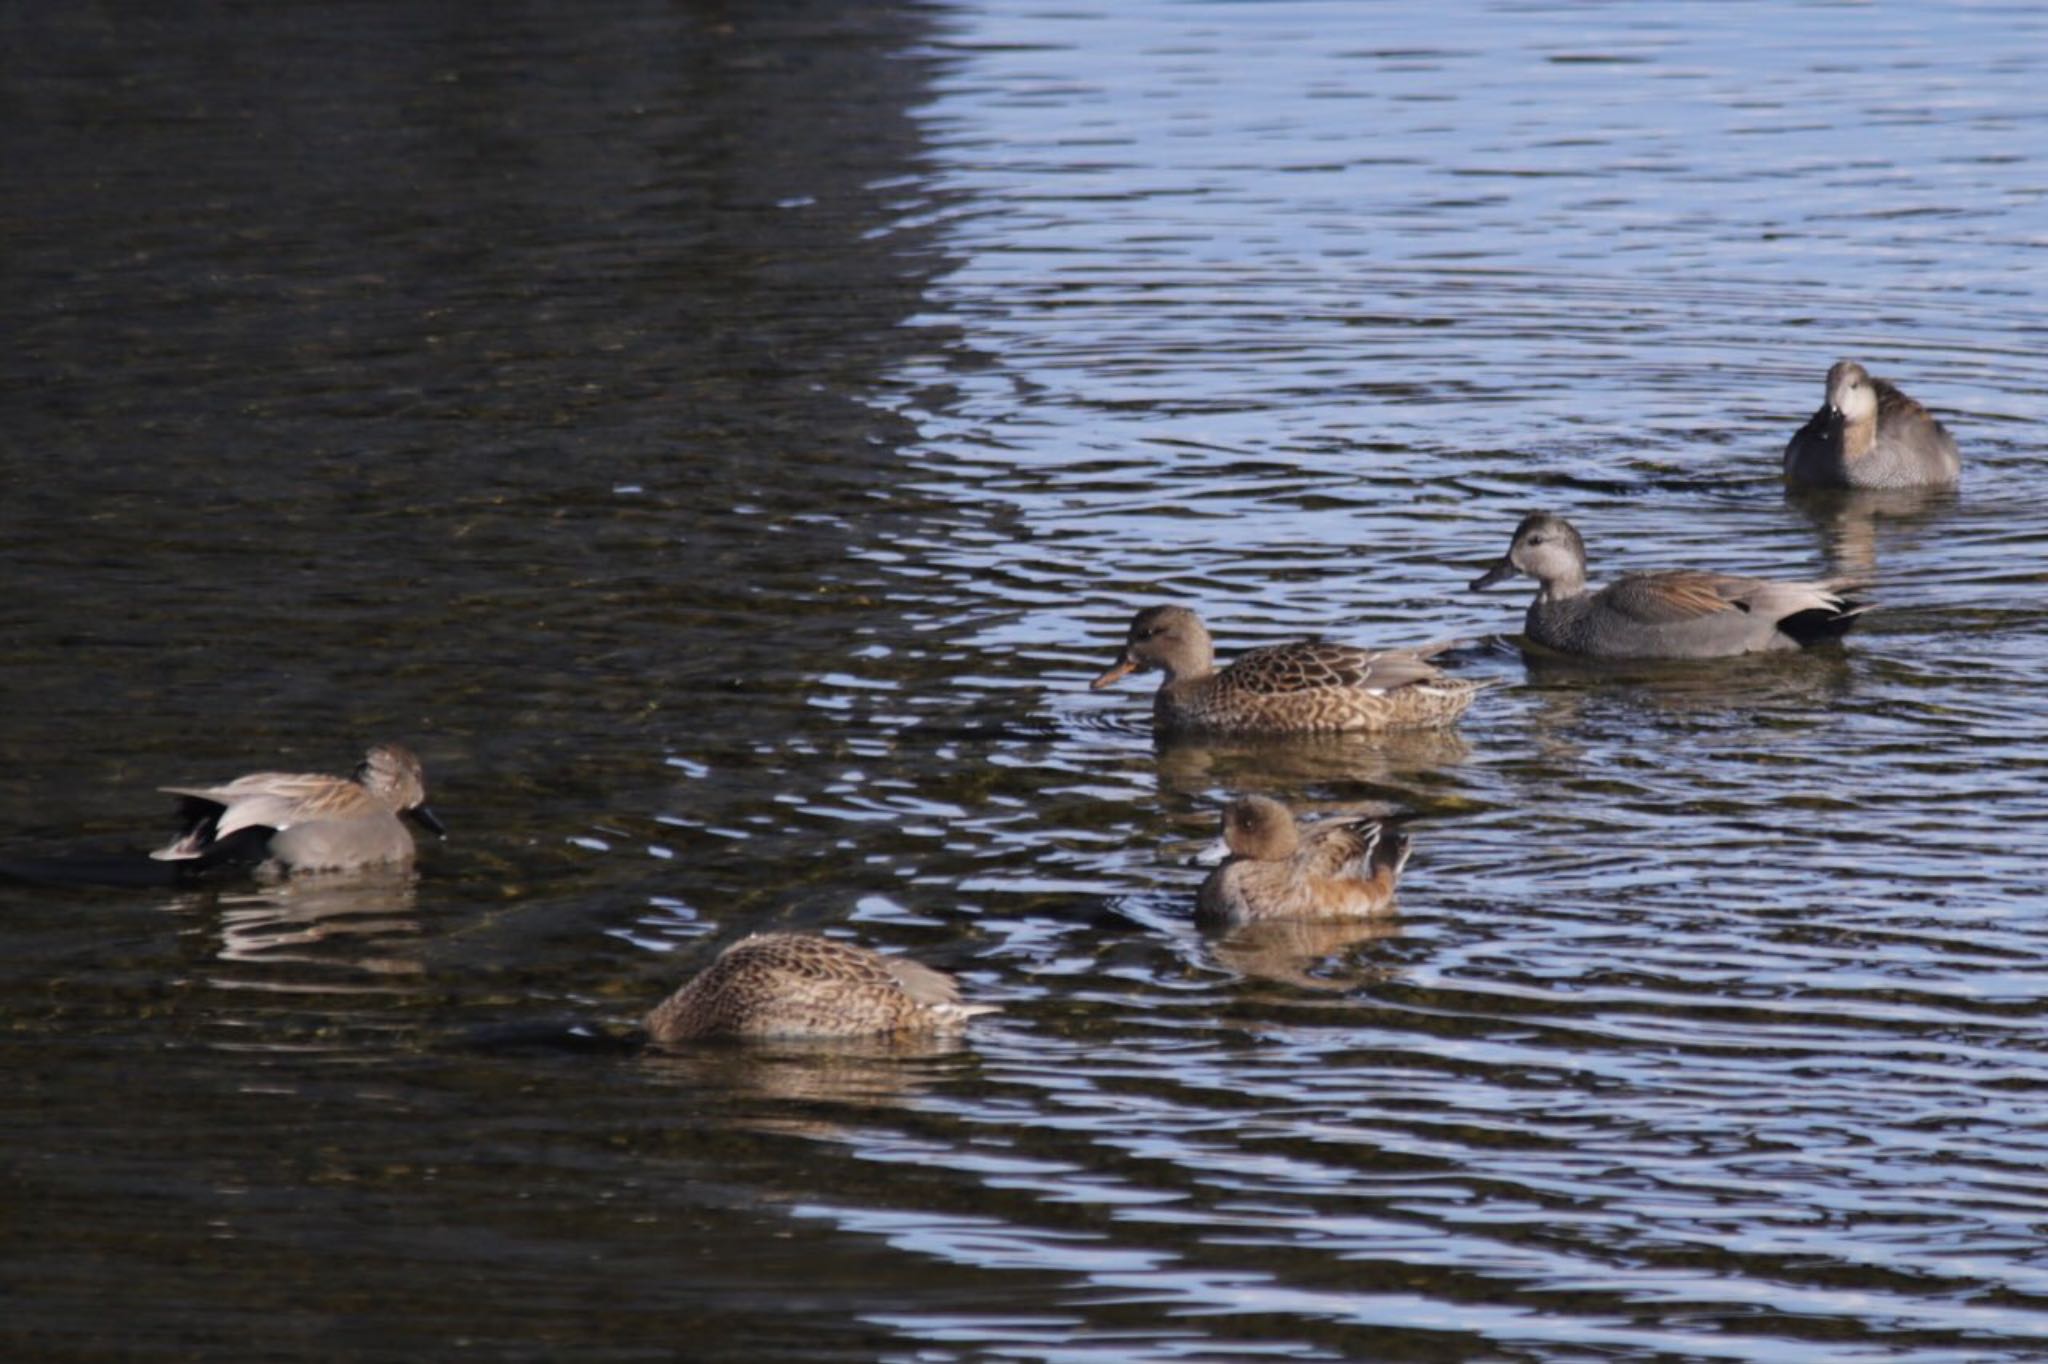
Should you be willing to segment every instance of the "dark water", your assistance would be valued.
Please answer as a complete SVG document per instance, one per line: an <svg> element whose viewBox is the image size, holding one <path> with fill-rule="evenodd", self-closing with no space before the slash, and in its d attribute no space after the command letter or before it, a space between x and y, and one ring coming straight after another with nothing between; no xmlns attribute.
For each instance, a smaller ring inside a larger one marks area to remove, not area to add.
<svg viewBox="0 0 2048 1364"><path fill-rule="evenodd" d="M2048 23L2031 6L1395 7L1341 5L473 7L21 7L0 18L0 459L6 679L0 853L151 842L170 811L153 787L275 764L341 770L374 737L414 742L455 837L426 851L417 880L164 893L0 888L1 1343L18 1359L2025 1360L2048 1354L2048 928L2043 928L2048 350ZM1501 678L1455 737L1154 750L1141 689L1087 693L1136 605L1197 603L1228 648L1315 631L1376 643L1513 632L1525 597L1460 591L1534 506L1572 513L1605 572L1693 563L1783 575L1856 572L1882 607L1842 652L1613 675L1532 669L1498 639L1465 652L1462 671ZM769 925L834 931L950 969L1005 1012L958 1047L634 1053L517 1043L564 1019L622 1028L725 941ZM1321 809L1375 800L1418 812L1402 915L1375 928L1208 942L1190 926L1194 847L1242 789ZM1899 377L1950 421L1968 461L1960 493L1885 505L1786 501L1775 460L1842 355Z"/></svg>

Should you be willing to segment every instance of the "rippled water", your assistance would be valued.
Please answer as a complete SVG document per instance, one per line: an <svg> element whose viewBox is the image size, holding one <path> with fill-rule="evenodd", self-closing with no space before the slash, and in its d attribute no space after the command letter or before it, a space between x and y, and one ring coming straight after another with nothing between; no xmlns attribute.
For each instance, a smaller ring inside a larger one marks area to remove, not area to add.
<svg viewBox="0 0 2048 1364"><path fill-rule="evenodd" d="M7 1186L0 1338L20 1358L2021 1360L2048 1353L2043 736L2035 680L2048 656L2043 458L2048 22L2028 6L1387 7L1141 3L463 13L389 5L163 16L59 8L0 20L6 613L4 853L149 842L169 812L154 786L271 764L342 769L373 736L414 742L453 834L405 881L158 892L0 887ZM1226 650L1312 633L1385 644L1461 635L1458 671L1500 679L1454 736L1154 748L1142 686L1089 693L1135 607L1170 598L1201 607ZM1841 651L1606 673L1525 664L1511 643L1526 593L1461 590L1532 507L1569 512L1590 541L1594 573L1697 563L1777 575L1858 574L1879 607ZM957 1046L629 1052L601 1043L727 941L766 925L833 931L948 968L1004 1012ZM1409 809L1417 848L1394 921L1207 940L1192 928L1193 854L1227 795L1256 789L1313 809ZM1949 421L1967 456L1960 493L1884 503L1785 497L1776 458L1842 355L1898 377Z"/></svg>

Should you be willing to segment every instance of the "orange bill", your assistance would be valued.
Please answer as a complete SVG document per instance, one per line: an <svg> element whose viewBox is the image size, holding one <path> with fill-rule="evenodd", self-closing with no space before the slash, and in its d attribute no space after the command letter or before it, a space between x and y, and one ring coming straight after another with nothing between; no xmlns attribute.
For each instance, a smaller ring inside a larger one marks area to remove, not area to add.
<svg viewBox="0 0 2048 1364"><path fill-rule="evenodd" d="M1090 684L1092 690L1100 690L1113 684L1136 669L1138 664L1126 653L1109 669Z"/></svg>

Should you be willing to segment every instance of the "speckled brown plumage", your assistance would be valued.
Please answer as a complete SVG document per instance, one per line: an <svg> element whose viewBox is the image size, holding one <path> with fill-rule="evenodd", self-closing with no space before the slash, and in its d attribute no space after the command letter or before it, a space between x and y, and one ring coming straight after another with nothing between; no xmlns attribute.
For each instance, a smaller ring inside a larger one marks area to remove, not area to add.
<svg viewBox="0 0 2048 1364"><path fill-rule="evenodd" d="M707 1037L847 1037L956 1031L975 1015L996 1011L993 1006L963 1005L954 979L918 963L838 941L803 934L775 933L750 936L730 946L709 966L647 1015L644 1025L655 1042L664 1043Z"/></svg>
<svg viewBox="0 0 2048 1364"><path fill-rule="evenodd" d="M1425 660L1443 648L1372 650L1321 641L1304 641L1251 649L1220 670L1215 667L1213 642L1197 613L1179 606L1156 606L1140 612L1133 621L1120 660L1091 685L1100 690L1132 672L1159 668L1165 675L1154 701L1155 725L1161 730L1275 734L1441 728L1455 723L1486 683L1449 677Z"/></svg>
<svg viewBox="0 0 2048 1364"><path fill-rule="evenodd" d="M1389 912L1411 846L1407 837L1381 819L1331 820L1300 827L1284 804L1266 797L1249 797L1233 802L1223 814L1223 837L1233 857L1209 875L1197 895L1197 914L1206 924L1225 925L1272 919L1324 920L1368 917Z"/></svg>

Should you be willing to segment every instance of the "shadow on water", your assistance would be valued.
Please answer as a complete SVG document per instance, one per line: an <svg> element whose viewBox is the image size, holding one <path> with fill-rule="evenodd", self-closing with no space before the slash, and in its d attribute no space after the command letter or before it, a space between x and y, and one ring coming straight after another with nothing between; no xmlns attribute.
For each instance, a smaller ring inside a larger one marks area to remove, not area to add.
<svg viewBox="0 0 2048 1364"><path fill-rule="evenodd" d="M902 557L872 547L987 529L944 491L904 487L900 448L917 433L882 376L952 343L946 325L912 321L944 261L910 107L928 97L930 13L797 4L753 13L661 8L482 16L402 6L159 17L44 8L6 20L6 357L8 507L0 515L14 601L5 761L37 781L0 808L10 848L32 855L157 825L156 786L201 773L322 765L365 736L414 739L460 832L401 884L226 886L154 906L5 887L10 935L60 949L4 977L36 1171L16 1193L17 1225L52 1229L7 1338L41 1358L85 1358L152 1339L295 1354L308 1319L375 1315L322 1340L327 1358L464 1335L484 1351L639 1337L637 1326L590 1326L569 1297L507 1295L627 1248L584 1217L493 1213L508 1187L549 1206L568 1195L528 1118L597 1156L618 1120L567 1097L574 1079L492 1052L428 1053L427 1041L484 1021L605 1003L592 960L644 987L647 967L605 934L640 906L685 938L701 930L694 904L765 908L861 864L855 844L793 830L794 857L743 847L793 789L784 770L861 761L863 717L819 699L930 651L929 629L895 599ZM664 1339L702 1341L701 1358L872 1358L864 1311L929 1295L814 1250L729 1273L616 1277L607 1290ZM787 1103L920 1091L915 1063L730 1056L586 1071L664 1106L751 1091ZM751 1192L722 1207L655 1197L691 1248L759 1240ZM469 1263L493 1285L473 1306L398 1286L421 1262ZM754 1309L816 1272L858 1287L796 1323ZM718 1140L665 1150L672 1191L719 1162ZM91 969L45 977L81 931L101 943ZM124 1285L118 1321L92 1312L111 1275ZM719 789L711 828L692 827L705 779ZM148 1183L156 1200L139 1227L129 1191ZM448 1239L400 1249L411 1221ZM153 1057L141 1084L123 1078L136 1047Z"/></svg>

